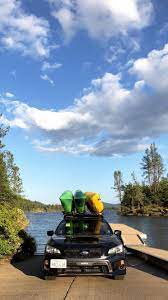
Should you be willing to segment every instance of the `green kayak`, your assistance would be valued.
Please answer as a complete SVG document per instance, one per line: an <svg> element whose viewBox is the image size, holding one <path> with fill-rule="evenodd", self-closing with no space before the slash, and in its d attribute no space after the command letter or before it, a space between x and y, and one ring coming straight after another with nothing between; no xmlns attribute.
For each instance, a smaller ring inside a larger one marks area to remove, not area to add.
<svg viewBox="0 0 168 300"><path fill-rule="evenodd" d="M70 191L65 191L60 197L60 199L63 209L65 213L71 213L73 209L73 201L74 201L72 192Z"/></svg>
<svg viewBox="0 0 168 300"><path fill-rule="evenodd" d="M84 193L82 192L83 191L77 190L74 195L74 202L77 213L84 213L85 211L85 207L86 197Z"/></svg>

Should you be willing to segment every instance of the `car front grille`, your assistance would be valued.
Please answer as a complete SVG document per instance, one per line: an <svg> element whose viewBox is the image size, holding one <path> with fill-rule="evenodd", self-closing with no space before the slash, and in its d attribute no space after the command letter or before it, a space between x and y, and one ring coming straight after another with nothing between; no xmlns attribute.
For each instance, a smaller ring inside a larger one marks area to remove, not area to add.
<svg viewBox="0 0 168 300"><path fill-rule="evenodd" d="M82 249L74 249L70 248L72 249L66 249L64 252L65 257L70 258L97 258L101 257L101 249L99 248Z"/></svg>
<svg viewBox="0 0 168 300"><path fill-rule="evenodd" d="M82 274L80 275L87 274L108 274L109 272L107 266L100 266L84 267L79 267L75 266L77 267L69 267L65 269L58 270L58 275L61 274Z"/></svg>

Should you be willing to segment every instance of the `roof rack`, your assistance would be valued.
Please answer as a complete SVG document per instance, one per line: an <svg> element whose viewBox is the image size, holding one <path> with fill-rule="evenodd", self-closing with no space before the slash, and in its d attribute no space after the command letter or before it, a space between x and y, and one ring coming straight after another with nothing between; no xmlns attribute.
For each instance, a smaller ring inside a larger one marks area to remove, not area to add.
<svg viewBox="0 0 168 300"><path fill-rule="evenodd" d="M94 213L96 214L92 213L92 214L85 213L79 214L81 213L73 213L65 214L64 212L64 218L65 220L72 219L76 219L83 218L87 219L85 218L92 219L90 218L95 219L102 219L103 217L103 215L98 214Z"/></svg>

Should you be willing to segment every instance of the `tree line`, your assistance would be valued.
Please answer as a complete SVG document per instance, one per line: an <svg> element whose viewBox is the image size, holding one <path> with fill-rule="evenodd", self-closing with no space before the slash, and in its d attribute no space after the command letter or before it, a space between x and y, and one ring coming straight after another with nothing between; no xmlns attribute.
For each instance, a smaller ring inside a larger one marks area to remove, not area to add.
<svg viewBox="0 0 168 300"><path fill-rule="evenodd" d="M159 153L155 143L152 143L145 151L142 160L140 164L140 168L142 172L142 178L143 178L141 182L138 181L134 172L131 175L132 180L128 183L123 183L123 173L119 170L114 171L114 188L116 192L121 205L121 214L126 215L168 215L168 175L165 176L166 170L162 157Z"/></svg>
<svg viewBox="0 0 168 300"><path fill-rule="evenodd" d="M60 205L46 205L40 202L36 201L31 201L27 199L26 198L23 194L23 186L22 179L21 179L19 167L17 166L15 162L14 155L8 149L7 151L3 142L4 138L7 134L9 130L9 127L4 126L1 121L0 123L0 204L9 204L13 207L17 207L25 211L54 211L59 210L61 209ZM1 120L1 116L0 114L0 118Z"/></svg>
<svg viewBox="0 0 168 300"><path fill-rule="evenodd" d="M0 260L5 257L7 257L13 261L18 260L22 260L28 256L33 255L36 250L36 244L35 239L28 234L25 229L29 222L25 215L23 211L55 211L61 208L59 205L46 205L42 203L35 201L31 201L25 198L23 194L23 186L19 168L16 164L14 159L14 155L10 151L6 150L5 146L3 142L4 138L8 132L9 128L0 123ZM1 114L0 117L1 120Z"/></svg>

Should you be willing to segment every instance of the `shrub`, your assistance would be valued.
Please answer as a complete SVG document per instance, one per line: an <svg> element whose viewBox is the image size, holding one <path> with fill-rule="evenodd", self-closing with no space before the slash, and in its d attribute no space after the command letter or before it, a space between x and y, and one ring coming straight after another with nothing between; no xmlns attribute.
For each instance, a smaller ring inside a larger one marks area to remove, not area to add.
<svg viewBox="0 0 168 300"><path fill-rule="evenodd" d="M20 246L17 250L13 257L13 261L24 260L26 257L33 256L36 250L36 242L34 238L29 235L26 231L22 230L18 232L18 234L22 241Z"/></svg>
<svg viewBox="0 0 168 300"><path fill-rule="evenodd" d="M4 204L0 204L0 258L1 258L7 255L7 256L11 256L12 255L19 249L20 245L24 245L24 252L26 252L26 242L27 240L28 250L29 253L35 251L35 241L30 236L25 233L23 229L28 225L28 221L25 216L23 211L17 208L12 208L8 205ZM32 245L32 249L30 252L30 240Z"/></svg>

